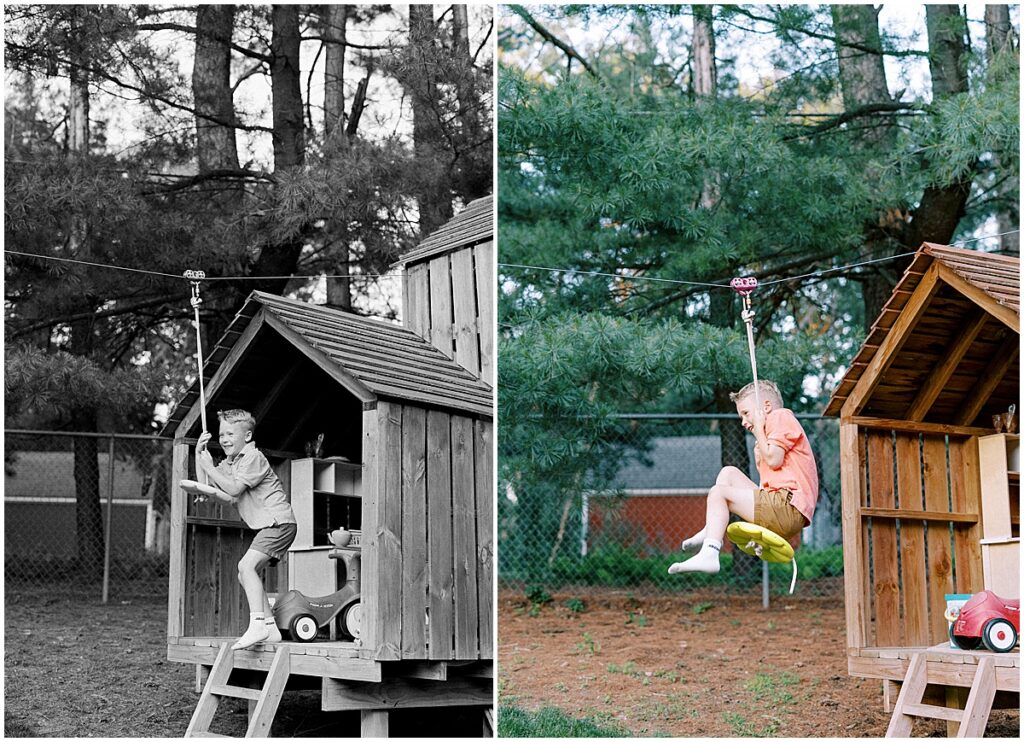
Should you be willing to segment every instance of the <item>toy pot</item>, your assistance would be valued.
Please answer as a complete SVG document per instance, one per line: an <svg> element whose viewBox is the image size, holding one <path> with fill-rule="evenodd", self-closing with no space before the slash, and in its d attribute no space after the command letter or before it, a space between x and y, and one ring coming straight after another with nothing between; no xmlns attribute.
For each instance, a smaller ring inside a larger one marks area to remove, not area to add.
<svg viewBox="0 0 1024 742"><path fill-rule="evenodd" d="M342 548L346 546L350 543L352 536L351 532L342 528L340 528L333 531L329 534L329 538L336 548Z"/></svg>

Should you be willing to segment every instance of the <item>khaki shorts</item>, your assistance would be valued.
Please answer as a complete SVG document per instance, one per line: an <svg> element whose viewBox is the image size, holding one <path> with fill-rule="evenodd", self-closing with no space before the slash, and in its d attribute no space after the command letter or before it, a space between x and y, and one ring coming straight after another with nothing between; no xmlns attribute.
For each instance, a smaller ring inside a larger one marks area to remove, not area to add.
<svg viewBox="0 0 1024 742"><path fill-rule="evenodd" d="M788 489L767 489L763 488L755 491L754 514L754 522L758 525L771 530L784 538L789 539L805 527L807 519L791 504L792 494Z"/></svg>
<svg viewBox="0 0 1024 742"><path fill-rule="evenodd" d="M258 531L248 549L257 551L270 557L270 565L272 566L285 556L296 535L297 527L296 523L285 523L263 528Z"/></svg>

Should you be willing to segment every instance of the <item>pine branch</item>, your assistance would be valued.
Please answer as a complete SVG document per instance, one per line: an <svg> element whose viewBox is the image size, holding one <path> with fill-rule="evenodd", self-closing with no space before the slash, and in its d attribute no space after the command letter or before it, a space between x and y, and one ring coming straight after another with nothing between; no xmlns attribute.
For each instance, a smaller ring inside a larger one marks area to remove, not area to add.
<svg viewBox="0 0 1024 742"><path fill-rule="evenodd" d="M246 131L274 133L273 127L254 125L246 125L207 114L201 113L189 106L127 82L111 74L99 67L79 64L70 59L53 56L53 61L108 81L122 88L133 91L146 98L164 103L172 108L184 111L200 119L214 123L220 126ZM6 39L5 43L8 48L24 52L30 55L35 54L34 49Z"/></svg>
<svg viewBox="0 0 1024 742"><path fill-rule="evenodd" d="M272 60L270 55L233 43L231 40L198 28L175 23L143 23L136 26L137 30L148 31L173 30L204 37L224 44L233 50L243 55L269 64Z"/></svg>
<svg viewBox="0 0 1024 742"><path fill-rule="evenodd" d="M11 331L10 323L6 323L9 331L7 337L10 341L45 328L60 324L67 324L79 320L94 318L104 318L133 313L140 309L151 307L173 302L179 302L183 301L184 291L179 293L164 295L130 304L126 304L99 311L88 311L62 316L48 318Z"/></svg>
<svg viewBox="0 0 1024 742"><path fill-rule="evenodd" d="M916 50L894 51L889 51L859 43L846 41L831 35L783 23L776 18L758 15L742 6L732 5L729 10L755 21L766 22L783 31L793 31L810 37L824 40L842 47L855 49L868 54L904 57L912 56L927 57L929 52Z"/></svg>
<svg viewBox="0 0 1024 742"><path fill-rule="evenodd" d="M161 189L141 192L144 196L165 194L188 189L210 180L231 179L249 179L262 180L272 183L276 182L274 176L268 173L256 172L245 169L229 169L215 169L192 176L186 177L171 185Z"/></svg>
<svg viewBox="0 0 1024 742"><path fill-rule="evenodd" d="M578 60L592 77L599 80L599 76L592 66L572 47L567 43L559 39L541 24L521 5L510 5L509 8L546 40L553 44L567 55L570 60L574 59Z"/></svg>
<svg viewBox="0 0 1024 742"><path fill-rule="evenodd" d="M834 115L831 120L812 126L799 125L802 129L797 133L784 137L782 141L792 141L809 136L813 136L838 127L850 121L863 117L871 116L880 113L921 112L925 110L920 104L895 102L881 102L866 104L855 109ZM820 116L826 116L831 114L812 114Z"/></svg>

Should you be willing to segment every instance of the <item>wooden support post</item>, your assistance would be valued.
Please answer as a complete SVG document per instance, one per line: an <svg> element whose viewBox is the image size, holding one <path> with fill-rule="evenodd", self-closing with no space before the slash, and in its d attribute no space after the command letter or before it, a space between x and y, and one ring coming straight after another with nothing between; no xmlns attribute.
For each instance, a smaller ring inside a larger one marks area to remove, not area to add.
<svg viewBox="0 0 1024 742"><path fill-rule="evenodd" d="M361 729L360 730L361 737L378 738L387 738L389 730L389 712L382 710L364 710L360 712Z"/></svg>

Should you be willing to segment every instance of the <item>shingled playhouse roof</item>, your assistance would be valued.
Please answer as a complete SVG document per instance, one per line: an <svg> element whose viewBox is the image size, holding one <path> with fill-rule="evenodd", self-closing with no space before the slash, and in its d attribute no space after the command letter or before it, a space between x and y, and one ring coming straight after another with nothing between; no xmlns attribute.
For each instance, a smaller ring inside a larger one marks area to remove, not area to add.
<svg viewBox="0 0 1024 742"><path fill-rule="evenodd" d="M397 266L419 262L471 245L492 240L494 231L493 212L493 196L485 196L469 203L461 212L431 234L415 248L404 255L393 265Z"/></svg>
<svg viewBox="0 0 1024 742"><path fill-rule="evenodd" d="M912 260L822 414L837 415L862 381L872 386L857 393L863 397L858 413L893 419L924 419L935 422L969 425L992 411L1004 411L1007 404L1017 402L1019 373L1020 259L924 242ZM926 291L918 291L924 281Z"/></svg>
<svg viewBox="0 0 1024 742"><path fill-rule="evenodd" d="M250 324L258 320L298 348L354 395L366 401L376 398L391 398L489 416L492 412L492 390L489 386L414 333L397 325L254 290L207 358L204 368L204 380L215 376ZM173 433L199 398L198 380L190 388L174 409L163 431L165 435Z"/></svg>

